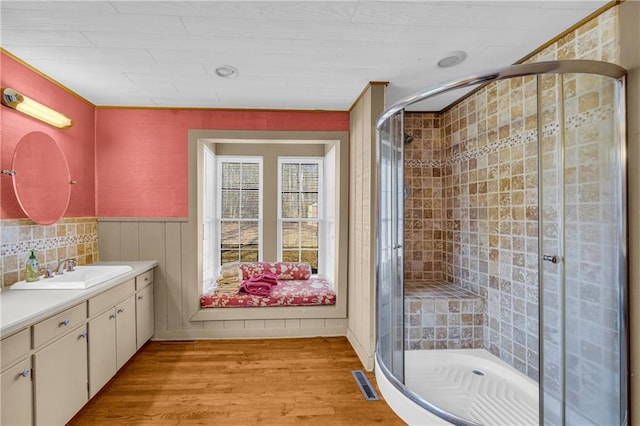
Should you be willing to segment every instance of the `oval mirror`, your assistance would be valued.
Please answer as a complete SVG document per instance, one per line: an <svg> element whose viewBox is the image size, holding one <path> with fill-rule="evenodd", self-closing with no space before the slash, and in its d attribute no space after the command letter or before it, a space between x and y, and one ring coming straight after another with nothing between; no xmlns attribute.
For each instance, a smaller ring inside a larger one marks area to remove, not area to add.
<svg viewBox="0 0 640 426"><path fill-rule="evenodd" d="M19 203L25 213L33 222L43 225L49 225L54 223L66 212L69 202L71 193L69 168L64 154L53 138L43 132L31 132L20 139L15 149L12 162L12 168L15 172L13 179L14 190Z"/></svg>

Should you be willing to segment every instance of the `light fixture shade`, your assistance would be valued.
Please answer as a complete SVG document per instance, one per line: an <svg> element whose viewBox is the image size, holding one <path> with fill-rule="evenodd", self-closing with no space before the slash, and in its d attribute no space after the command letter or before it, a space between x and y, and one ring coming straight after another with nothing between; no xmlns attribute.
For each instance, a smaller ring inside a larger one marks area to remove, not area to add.
<svg viewBox="0 0 640 426"><path fill-rule="evenodd" d="M73 124L73 120L60 113L25 96L10 88L2 88L2 92L1 103L6 106L14 109L24 114L44 122L52 126L62 129L69 129Z"/></svg>

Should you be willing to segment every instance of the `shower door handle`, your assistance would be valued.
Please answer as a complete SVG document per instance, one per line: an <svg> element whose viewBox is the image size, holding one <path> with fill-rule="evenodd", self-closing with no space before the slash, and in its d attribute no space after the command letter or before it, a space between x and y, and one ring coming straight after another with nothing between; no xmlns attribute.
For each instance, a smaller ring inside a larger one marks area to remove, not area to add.
<svg viewBox="0 0 640 426"><path fill-rule="evenodd" d="M543 255L543 259L544 261L548 261L554 264L560 263L559 262L559 260L557 256L555 255Z"/></svg>

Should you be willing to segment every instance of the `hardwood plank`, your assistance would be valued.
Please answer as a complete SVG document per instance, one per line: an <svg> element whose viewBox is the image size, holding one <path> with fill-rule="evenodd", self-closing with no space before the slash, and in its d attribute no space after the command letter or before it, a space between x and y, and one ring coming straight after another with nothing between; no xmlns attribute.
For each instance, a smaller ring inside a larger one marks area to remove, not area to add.
<svg viewBox="0 0 640 426"><path fill-rule="evenodd" d="M172 424L279 425L365 425L369 424L400 425L404 424L383 401L368 401L364 399L350 371L363 368L345 337L323 338L260 340L237 340L173 342L148 342L93 399L71 420L70 425L114 424L158 425ZM374 386L375 380L372 373L366 373Z"/></svg>

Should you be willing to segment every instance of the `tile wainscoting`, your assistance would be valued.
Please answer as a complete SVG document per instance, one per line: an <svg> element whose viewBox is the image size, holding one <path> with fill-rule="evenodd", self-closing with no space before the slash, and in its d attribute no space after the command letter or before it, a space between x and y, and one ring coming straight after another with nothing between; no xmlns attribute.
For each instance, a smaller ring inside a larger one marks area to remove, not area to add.
<svg viewBox="0 0 640 426"><path fill-rule="evenodd" d="M41 268L55 268L60 260L68 258L76 258L79 265L85 265L98 261L98 244L97 221L95 217L83 217L81 218L63 218L55 224L47 226L38 225L28 219L12 219L0 221L0 231L1 239L0 243L1 269L0 276L3 287L25 279L25 264L31 250L35 250Z"/></svg>

